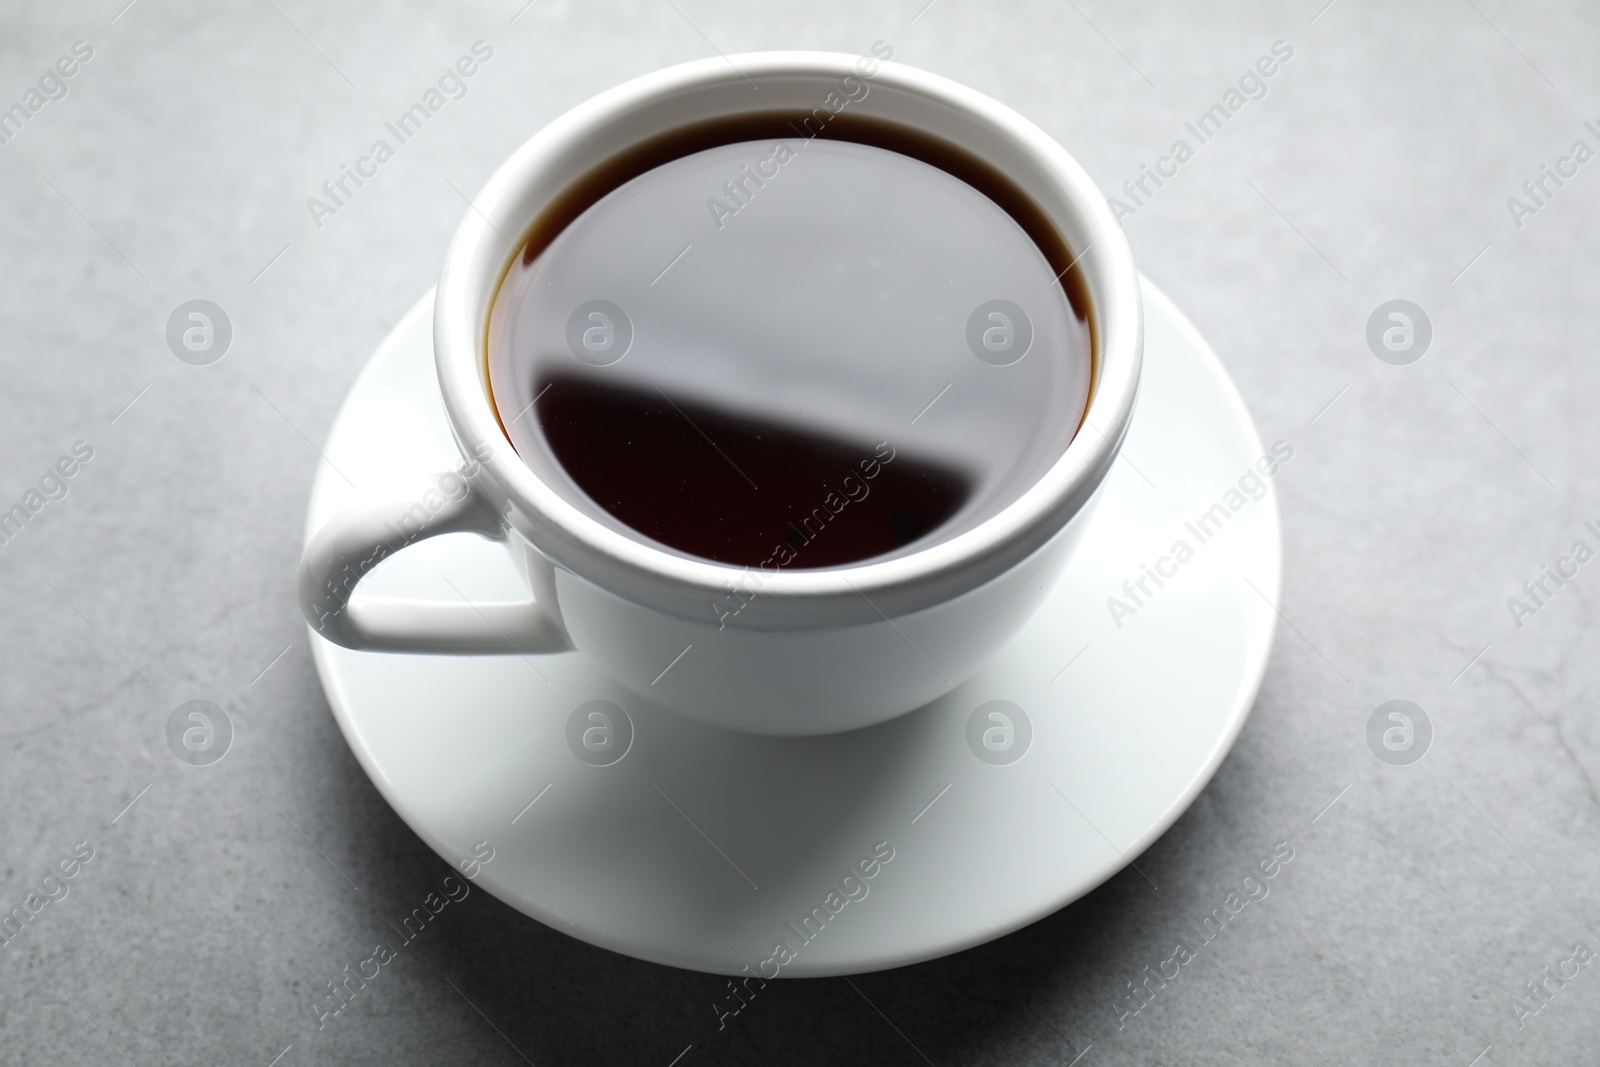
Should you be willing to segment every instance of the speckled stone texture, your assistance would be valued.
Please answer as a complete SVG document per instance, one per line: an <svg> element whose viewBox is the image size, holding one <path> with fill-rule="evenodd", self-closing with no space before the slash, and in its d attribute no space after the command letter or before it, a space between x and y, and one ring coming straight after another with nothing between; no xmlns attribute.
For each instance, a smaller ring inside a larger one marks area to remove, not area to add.
<svg viewBox="0 0 1600 1067"><path fill-rule="evenodd" d="M1600 363L1593 360L1600 162L1576 161L1574 141L1600 150L1599 11L1577 1L1460 0L1115 4L898 0L894 3L575 2L325 5L296 0L19 5L0 5L0 109L40 87L39 109L0 149L0 508L58 488L0 554L0 912L38 910L0 951L0 1061L85 1064L644 1063L1083 1064L1539 1064L1592 1062L1600 1039L1600 969L1573 945L1600 950L1599 738L1594 617L1600 562L1562 562L1579 540L1599 550ZM1278 478L1286 543L1284 622L1255 712L1213 784L1138 865L1054 917L979 950L902 971L771 986L720 1033L712 1005L725 983L588 948L476 892L440 918L321 1031L310 1005L449 872L378 797L339 735L312 670L292 583L316 450L347 388L385 332L432 282L465 200L518 144L569 106L629 77L690 58L783 46L863 51L881 38L904 60L977 87L1037 121L1133 212L1123 221L1139 262L1212 340L1268 440L1290 441L1296 456ZM313 220L306 204L479 39L494 50L453 100L333 214ZM1174 980L1145 979L1280 841L1295 858ZM224 761L198 769L175 760L165 735L172 710L197 698L227 707L237 734ZM196 297L220 304L234 328L230 351L209 367L174 359L163 333L172 310ZM1432 322L1432 343L1420 362L1391 366L1368 349L1367 319L1390 299L1413 300ZM1432 722L1431 749L1407 767L1379 761L1367 741L1373 709L1396 697L1416 702ZM1188 129L1281 41L1292 51L1204 144ZM81 441L93 456L60 482L46 474ZM59 83L47 73L80 40L93 52ZM41 883L80 843L94 858ZM1547 565L1576 576L1525 594ZM1177 173L1128 195L1146 165Z"/></svg>

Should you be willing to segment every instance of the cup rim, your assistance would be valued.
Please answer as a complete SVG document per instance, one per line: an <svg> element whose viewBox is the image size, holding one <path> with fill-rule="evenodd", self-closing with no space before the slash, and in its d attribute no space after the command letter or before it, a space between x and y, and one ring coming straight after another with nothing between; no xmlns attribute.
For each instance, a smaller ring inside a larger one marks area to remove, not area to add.
<svg viewBox="0 0 1600 1067"><path fill-rule="evenodd" d="M1082 249L1068 241L1087 282L1096 329L1095 373L1081 427L1056 462L1016 499L966 532L900 556L827 568L761 570L680 555L604 525L547 485L517 456L492 407L484 359L489 305L505 269L524 241L508 249L508 234L524 235L544 203L524 204L529 190L555 182L555 191L569 186L591 167L573 165L597 132L622 128L653 104L691 94L793 79L836 80L858 72L861 55L779 50L692 61L634 78L565 112L529 139L493 174L468 209L449 246L438 285L434 325L435 365L451 427L466 454L482 455L478 484L509 522L555 564L618 595L686 618L717 620L709 609L736 588L753 597L730 623L744 628L785 629L873 621L937 605L985 584L1043 547L1088 501L1106 477L1131 419L1142 358L1142 309L1138 278L1130 248L1103 195L1080 165L1043 130L1004 104L941 76L888 60L878 61L871 88L895 90L941 106L1020 153L1059 192L1070 218L1046 204L1038 205L1059 230L1083 234ZM721 115L755 109L728 106Z"/></svg>

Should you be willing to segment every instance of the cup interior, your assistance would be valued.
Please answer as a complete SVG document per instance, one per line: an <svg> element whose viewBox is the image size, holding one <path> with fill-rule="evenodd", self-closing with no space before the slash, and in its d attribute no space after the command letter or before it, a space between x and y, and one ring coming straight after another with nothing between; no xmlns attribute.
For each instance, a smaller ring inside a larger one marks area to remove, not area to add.
<svg viewBox="0 0 1600 1067"><path fill-rule="evenodd" d="M1014 218L1020 203L1061 246L1040 250L1061 275L1087 330L1091 361L1086 405L1069 415L1088 424L1045 461L1000 479L990 499L976 502L939 540L853 568L843 582L828 568L772 573L766 586L767 598L853 596L867 589L903 588L911 599L945 596L1009 566L1047 541L1098 486L1126 428L1139 372L1140 322L1137 279L1125 241L1093 183L1053 140L1010 109L945 79L874 58L820 53L768 53L691 63L636 80L581 105L544 129L493 176L459 229L441 278L434 333L441 383L453 424L465 445L487 441L497 454L485 464L488 483L505 498L508 515L557 563L599 574L601 582L629 596L645 585L695 594L727 585L729 566L676 553L619 525L563 484L557 464L522 461L507 445L506 423L491 400L490 310L525 248L542 244L541 227L559 232L593 202L592 191L615 189L651 161L651 149L695 127L706 129L763 114L812 117L815 123L876 125L941 141L999 177L997 199Z"/></svg>
<svg viewBox="0 0 1600 1067"><path fill-rule="evenodd" d="M1067 244L1009 178L976 155L903 124L848 111L871 98L871 79L851 76L810 111L766 111L669 130L613 159L601 179L583 179L529 229L491 304L487 349L488 381L501 426L526 465L594 521L676 553L732 563L812 568L908 555L972 529L1019 497L1061 456L1080 427L1092 374L1093 319Z"/></svg>

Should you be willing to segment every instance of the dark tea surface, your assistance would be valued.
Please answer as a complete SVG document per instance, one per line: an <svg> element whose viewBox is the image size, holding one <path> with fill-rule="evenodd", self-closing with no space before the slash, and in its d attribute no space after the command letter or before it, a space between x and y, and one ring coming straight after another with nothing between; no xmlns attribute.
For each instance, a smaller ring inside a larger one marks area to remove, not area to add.
<svg viewBox="0 0 1600 1067"><path fill-rule="evenodd" d="M1035 241L1011 213L949 169L876 144L798 136L722 144L671 157L604 191L554 233L535 234L509 270L491 311L487 364L496 409L518 454L548 483L600 522L689 556L742 566L807 570L889 557L970 529L1021 495L1063 452L1080 423L1092 371L1088 324L1059 279L1065 248Z"/></svg>
<svg viewBox="0 0 1600 1067"><path fill-rule="evenodd" d="M827 567L888 554L940 527L961 505L969 489L959 470L903 455L888 442L849 441L786 427L691 400L588 378L555 376L544 384L536 409L544 437L563 467L593 500L634 530L696 556L748 566Z"/></svg>

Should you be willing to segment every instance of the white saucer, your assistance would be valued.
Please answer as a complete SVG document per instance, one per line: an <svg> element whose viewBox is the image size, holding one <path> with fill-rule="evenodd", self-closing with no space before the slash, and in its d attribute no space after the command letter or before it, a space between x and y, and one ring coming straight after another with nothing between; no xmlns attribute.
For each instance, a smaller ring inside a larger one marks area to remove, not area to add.
<svg viewBox="0 0 1600 1067"><path fill-rule="evenodd" d="M930 706L868 730L819 738L773 739L718 731L653 707L601 675L581 654L468 658L351 652L311 636L316 665L343 734L384 797L428 844L454 865L486 839L495 851L477 883L522 912L585 941L646 960L709 972L772 972L774 958L784 977L848 974L922 961L997 938L1071 903L1119 870L1175 822L1214 773L1242 726L1261 682L1275 629L1282 546L1274 492L1248 502L1203 544L1185 525L1223 499L1265 452L1242 402L1211 349L1164 295L1145 282L1147 344L1139 408L1095 520L1066 574L1031 624L973 679ZM330 434L312 494L308 537L360 486L376 486L404 469L443 470L457 463L433 374L430 293L394 329L355 384ZM455 534L405 549L369 575L368 590L484 601L525 599L501 545ZM569 720L580 705L600 698L625 708L634 728L631 748L608 767L580 761L567 741ZM1032 736L1026 755L1008 765L984 761L968 738L1001 723L973 713L995 699L1023 708ZM1182 538L1196 551L1118 628L1106 602ZM840 889L841 878L885 840L894 857L863 882Z"/></svg>

